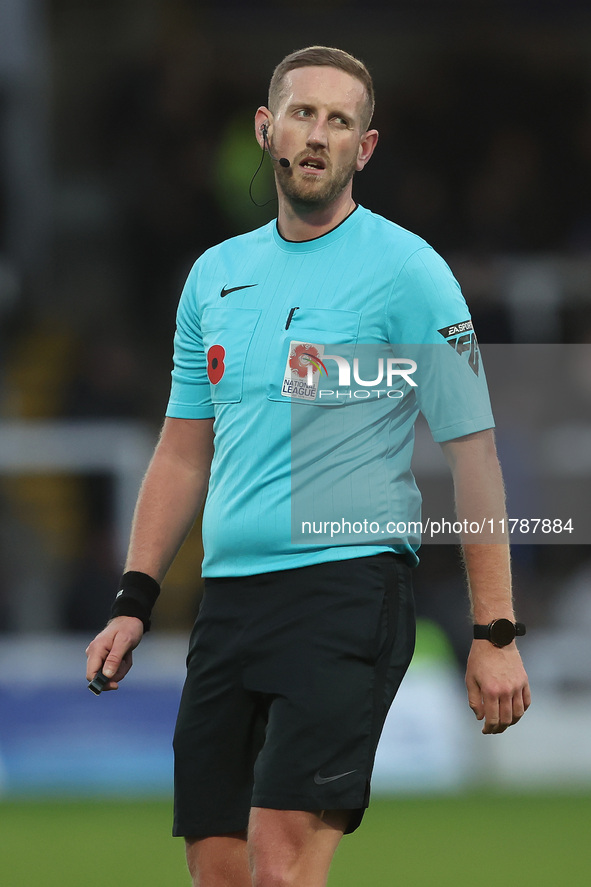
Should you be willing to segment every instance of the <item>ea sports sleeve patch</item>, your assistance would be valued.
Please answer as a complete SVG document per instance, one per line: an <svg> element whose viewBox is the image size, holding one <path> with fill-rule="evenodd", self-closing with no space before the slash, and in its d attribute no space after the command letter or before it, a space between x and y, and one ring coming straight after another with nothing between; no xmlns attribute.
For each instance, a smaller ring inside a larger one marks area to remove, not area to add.
<svg viewBox="0 0 591 887"><path fill-rule="evenodd" d="M438 330L438 331L452 348L461 356L468 352L468 365L478 377L480 368L480 354L477 340L472 321L469 319L459 323L453 324Z"/></svg>

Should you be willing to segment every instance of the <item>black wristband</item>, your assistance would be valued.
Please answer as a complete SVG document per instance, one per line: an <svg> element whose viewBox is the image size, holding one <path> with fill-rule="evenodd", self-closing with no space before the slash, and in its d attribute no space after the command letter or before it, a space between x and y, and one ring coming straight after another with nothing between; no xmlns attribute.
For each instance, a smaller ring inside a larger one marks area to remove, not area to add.
<svg viewBox="0 0 591 887"><path fill-rule="evenodd" d="M137 571L129 571L123 574L120 585L120 589L111 607L110 619L119 616L131 616L139 618L143 622L144 632L149 631L151 625L150 618L152 609L160 593L160 584L147 574Z"/></svg>

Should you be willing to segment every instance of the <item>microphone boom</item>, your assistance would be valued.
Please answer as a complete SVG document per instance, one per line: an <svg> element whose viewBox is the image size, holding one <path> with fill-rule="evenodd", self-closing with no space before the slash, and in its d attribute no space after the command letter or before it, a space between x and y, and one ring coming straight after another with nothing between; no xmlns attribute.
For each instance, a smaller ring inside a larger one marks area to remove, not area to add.
<svg viewBox="0 0 591 887"><path fill-rule="evenodd" d="M268 128L266 124L262 126L264 146L273 162L278 163L284 168L289 168L291 164L287 158L283 157L277 159L271 152L267 135Z"/></svg>

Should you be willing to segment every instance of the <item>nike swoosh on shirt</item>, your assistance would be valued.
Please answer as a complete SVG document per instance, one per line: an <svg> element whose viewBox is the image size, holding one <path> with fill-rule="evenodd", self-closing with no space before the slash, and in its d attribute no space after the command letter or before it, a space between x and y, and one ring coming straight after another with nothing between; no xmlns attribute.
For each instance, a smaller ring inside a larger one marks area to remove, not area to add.
<svg viewBox="0 0 591 887"><path fill-rule="evenodd" d="M223 298L229 294L233 292L247 288L253 287L259 284L251 284L249 285L243 285L230 288L223 287L220 293L220 297Z"/></svg>
<svg viewBox="0 0 591 887"><path fill-rule="evenodd" d="M319 770L314 776L314 782L319 785L325 784L342 778L353 773L357 772L356 768L355 770L348 771L343 773L332 776L326 777L321 777Z"/></svg>

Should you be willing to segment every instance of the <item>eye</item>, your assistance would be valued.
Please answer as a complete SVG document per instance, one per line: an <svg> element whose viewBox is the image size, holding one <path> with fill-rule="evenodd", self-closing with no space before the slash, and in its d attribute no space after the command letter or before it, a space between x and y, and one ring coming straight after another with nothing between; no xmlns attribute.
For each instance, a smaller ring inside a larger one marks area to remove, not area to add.
<svg viewBox="0 0 591 887"><path fill-rule="evenodd" d="M302 118L306 118L311 116L311 111L307 108L301 108L303 109L298 109L296 112L296 116Z"/></svg>
<svg viewBox="0 0 591 887"><path fill-rule="evenodd" d="M348 119L339 115L335 115L335 116L331 118L333 123L340 128L349 128L350 124Z"/></svg>

